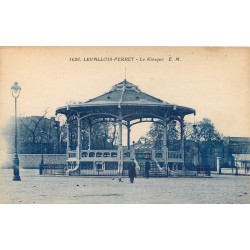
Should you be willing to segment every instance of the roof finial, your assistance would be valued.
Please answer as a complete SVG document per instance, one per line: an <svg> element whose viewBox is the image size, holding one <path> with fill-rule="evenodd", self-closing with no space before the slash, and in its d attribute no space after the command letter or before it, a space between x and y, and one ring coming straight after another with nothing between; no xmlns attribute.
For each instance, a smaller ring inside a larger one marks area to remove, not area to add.
<svg viewBox="0 0 250 250"><path fill-rule="evenodd" d="M125 68L125 82L126 80L126 66Z"/></svg>

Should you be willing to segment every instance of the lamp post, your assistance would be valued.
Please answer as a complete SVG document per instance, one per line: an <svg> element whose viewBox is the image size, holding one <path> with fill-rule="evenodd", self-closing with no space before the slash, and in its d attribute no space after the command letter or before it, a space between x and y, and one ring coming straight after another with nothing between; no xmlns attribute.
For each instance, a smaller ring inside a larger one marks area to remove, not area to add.
<svg viewBox="0 0 250 250"><path fill-rule="evenodd" d="M15 82L12 86L11 88L12 94L15 100L15 148L13 160L13 170L14 174L13 177L13 181L21 181L21 179L19 173L19 160L17 150L17 99L19 96L21 88L17 82Z"/></svg>
<svg viewBox="0 0 250 250"><path fill-rule="evenodd" d="M132 145L133 149L132 151L134 152L132 153L133 155L134 160L136 155L135 154L135 141L132 142L133 146Z"/></svg>
<svg viewBox="0 0 250 250"><path fill-rule="evenodd" d="M42 175L44 171L44 163L43 148L43 139L44 131L42 130L40 131L41 139L41 162L39 166L39 174Z"/></svg>
<svg viewBox="0 0 250 250"><path fill-rule="evenodd" d="M183 122L183 158L184 170L186 176L186 132L185 134L186 130L186 126Z"/></svg>
<svg viewBox="0 0 250 250"><path fill-rule="evenodd" d="M61 137L60 139L61 135L60 125L59 121L56 121L55 119L54 128L55 129L57 136L57 143L58 147L56 151L57 151L58 155L60 152L60 145ZM55 151L54 153L56 153Z"/></svg>
<svg viewBox="0 0 250 250"><path fill-rule="evenodd" d="M59 115L53 118L54 122L54 124L53 125L57 135L57 145L58 143L57 153L60 154L61 150L62 134L62 127L65 123L64 121L62 125L61 126L60 117L63 115Z"/></svg>

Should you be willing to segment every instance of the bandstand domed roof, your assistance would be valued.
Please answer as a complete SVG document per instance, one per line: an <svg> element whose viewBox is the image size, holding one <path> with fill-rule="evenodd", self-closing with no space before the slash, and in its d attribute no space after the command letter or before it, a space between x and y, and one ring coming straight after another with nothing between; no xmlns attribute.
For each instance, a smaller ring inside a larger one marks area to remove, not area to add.
<svg viewBox="0 0 250 250"><path fill-rule="evenodd" d="M129 82L125 79L125 80L113 86L111 90L109 92L105 93L102 95L92 99L91 99L85 103L88 105L97 104L107 104L111 103L123 105L130 104L150 105L169 104L159 99L149 95L143 92L135 85Z"/></svg>
<svg viewBox="0 0 250 250"><path fill-rule="evenodd" d="M75 113L81 113L81 116L88 116L90 113L100 118L103 117L103 118L108 114L113 115L117 117L119 114L119 110L122 110L122 115L128 119L132 120L144 117L163 117L166 112L169 115L180 115L184 116L190 114L195 113L195 110L191 108L180 106L166 102L141 91L139 87L129 82L125 78L125 80L113 86L111 90L99 96L89 100L85 102L73 102L66 106L58 108L56 111L56 114L60 113L69 116Z"/></svg>

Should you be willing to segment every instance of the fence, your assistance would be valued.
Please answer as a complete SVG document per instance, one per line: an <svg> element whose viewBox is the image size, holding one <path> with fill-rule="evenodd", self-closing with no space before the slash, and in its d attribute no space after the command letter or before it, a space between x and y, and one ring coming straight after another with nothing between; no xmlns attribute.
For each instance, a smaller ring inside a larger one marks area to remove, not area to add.
<svg viewBox="0 0 250 250"><path fill-rule="evenodd" d="M19 159L19 164L20 168L27 169L38 169L41 162L41 154L20 154L18 155ZM53 165L60 164L64 164L66 161L66 154L44 154L43 156L44 160L44 164ZM9 154L5 156L4 159L1 159L1 167L4 168L12 168L13 166L13 154Z"/></svg>
<svg viewBox="0 0 250 250"><path fill-rule="evenodd" d="M82 176L118 176L118 162L104 162L106 163L100 162L80 162L80 168L78 168L74 165L72 168L70 161L68 164L45 164L42 173L45 175L61 175ZM157 163L150 161L151 167L149 173L150 177L167 177L173 175L173 176L180 175L187 175L185 176L194 175L210 175L210 169L200 166L198 169L195 165L190 166L186 166L185 172L180 169L182 168L175 168L169 163L169 172L165 171L160 171L156 164ZM139 161L139 165L140 169L137 169L137 177L145 177L145 161ZM130 162L123 162L123 170L120 176L128 176L128 171ZM158 164L163 168L163 161Z"/></svg>
<svg viewBox="0 0 250 250"><path fill-rule="evenodd" d="M250 173L249 171L250 169L249 167L241 168L234 166L232 167L220 167L219 174L226 175L248 175L249 177Z"/></svg>
<svg viewBox="0 0 250 250"><path fill-rule="evenodd" d="M44 170L43 174L46 175L64 175L66 174L67 166L66 164L44 164Z"/></svg>

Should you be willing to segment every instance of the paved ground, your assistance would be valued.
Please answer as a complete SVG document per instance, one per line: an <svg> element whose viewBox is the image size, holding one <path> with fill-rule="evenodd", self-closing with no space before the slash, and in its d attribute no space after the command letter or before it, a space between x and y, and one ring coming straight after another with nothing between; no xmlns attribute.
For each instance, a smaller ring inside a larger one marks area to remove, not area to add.
<svg viewBox="0 0 250 250"><path fill-rule="evenodd" d="M250 176L216 175L212 175L212 178L152 178L148 179L140 178L135 179L135 184L130 184L128 179L124 178L122 183L116 179L112 180L112 177L102 177L98 178L90 177L73 177L51 176L38 176L38 170L20 170L21 182L12 182L12 170L3 169L0 173L0 203L15 203L13 204L42 203L80 203L99 203L103 204L124 203L135 203L146 204L151 203L156 204L163 203L167 204L170 203L174 204L183 203L204 203L208 204L215 203L250 203Z"/></svg>

